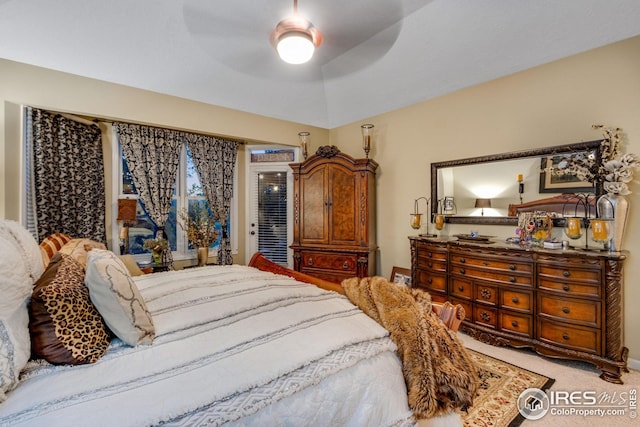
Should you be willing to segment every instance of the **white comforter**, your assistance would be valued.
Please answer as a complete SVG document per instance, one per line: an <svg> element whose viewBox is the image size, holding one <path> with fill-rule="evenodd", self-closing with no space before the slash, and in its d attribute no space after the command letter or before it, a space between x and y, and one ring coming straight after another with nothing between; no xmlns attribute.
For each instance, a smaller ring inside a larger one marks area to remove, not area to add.
<svg viewBox="0 0 640 427"><path fill-rule="evenodd" d="M136 282L152 314L156 329L156 338L152 346L128 347L118 340L113 341L107 354L97 364L71 367L55 367L42 362L29 364L19 385L0 406L0 426L137 426L162 424L179 425L229 425L399 426L415 424L406 401L406 390L395 348L386 331L343 297L291 279L243 266L199 268L137 277Z"/></svg>

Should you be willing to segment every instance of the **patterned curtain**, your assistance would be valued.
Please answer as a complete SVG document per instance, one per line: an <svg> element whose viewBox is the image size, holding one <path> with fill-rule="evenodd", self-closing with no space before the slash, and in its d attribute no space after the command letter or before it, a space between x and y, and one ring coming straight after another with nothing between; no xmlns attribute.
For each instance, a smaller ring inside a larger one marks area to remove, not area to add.
<svg viewBox="0 0 640 427"><path fill-rule="evenodd" d="M230 237L228 233L228 225L231 202L233 194L233 175L237 153L238 142L231 141L204 135L186 134L186 140L195 166L198 173L205 197L214 214L222 226L222 235L217 255L218 265L229 265L233 263Z"/></svg>
<svg viewBox="0 0 640 427"><path fill-rule="evenodd" d="M33 147L33 173L35 196L38 240L42 240L47 236L56 232L62 232L78 238L88 238L106 244L105 215L105 191L103 157L101 132L98 126L81 123L48 111L31 108Z"/></svg>
<svg viewBox="0 0 640 427"><path fill-rule="evenodd" d="M136 188L148 214L161 233L164 231L164 227L169 214L176 181L184 135L182 132L166 129L116 122L113 126L118 136L128 166Z"/></svg>

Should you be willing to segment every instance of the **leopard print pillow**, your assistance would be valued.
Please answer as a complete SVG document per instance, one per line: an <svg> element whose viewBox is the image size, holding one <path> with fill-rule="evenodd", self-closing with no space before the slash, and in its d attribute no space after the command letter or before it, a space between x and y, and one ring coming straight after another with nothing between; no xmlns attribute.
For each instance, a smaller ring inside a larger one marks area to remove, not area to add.
<svg viewBox="0 0 640 427"><path fill-rule="evenodd" d="M101 316L91 301L88 288L84 285L84 267L71 256L59 253L52 258L48 268L36 284L30 303L30 321L29 326L34 356L42 358L53 364L83 364L96 362L107 350L110 338L107 328Z"/></svg>

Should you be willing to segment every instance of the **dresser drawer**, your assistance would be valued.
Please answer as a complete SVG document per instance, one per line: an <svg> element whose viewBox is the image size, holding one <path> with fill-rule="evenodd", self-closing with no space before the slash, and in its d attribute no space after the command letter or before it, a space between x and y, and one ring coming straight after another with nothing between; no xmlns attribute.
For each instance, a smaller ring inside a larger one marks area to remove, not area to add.
<svg viewBox="0 0 640 427"><path fill-rule="evenodd" d="M552 322L539 318L537 337L540 341L549 343L576 350L592 353L600 354L600 334L598 330L582 327Z"/></svg>
<svg viewBox="0 0 640 427"><path fill-rule="evenodd" d="M549 278L554 279L558 279L563 281L576 282L591 283L595 285L601 283L601 273L599 269L593 269L589 270L585 269L579 269L565 268L553 266L548 266L543 264L538 266L538 275L542 281Z"/></svg>
<svg viewBox="0 0 640 427"><path fill-rule="evenodd" d="M449 293L455 296L464 298L469 299L473 299L473 284L469 281L459 279L455 277L451 279Z"/></svg>
<svg viewBox="0 0 640 427"><path fill-rule="evenodd" d="M538 309L540 315L561 320L582 324L587 326L600 327L600 307L601 303L599 301L577 300L552 296L541 293L539 294Z"/></svg>
<svg viewBox="0 0 640 427"><path fill-rule="evenodd" d="M486 304L497 305L499 298L499 293L498 288L494 286L490 286L483 284L475 284L475 288L474 297L475 300Z"/></svg>
<svg viewBox="0 0 640 427"><path fill-rule="evenodd" d="M447 265L446 261L420 258L418 258L418 268L426 269L434 271L443 272L447 272Z"/></svg>
<svg viewBox="0 0 640 427"><path fill-rule="evenodd" d="M490 270L494 270L506 272L517 272L527 274L531 274L533 270L532 263L510 262L509 260L505 260L477 257L470 257L465 254L453 253L451 259L451 263L480 267Z"/></svg>
<svg viewBox="0 0 640 427"><path fill-rule="evenodd" d="M532 287L533 279L533 275L519 275L485 270L467 267L466 265L459 264L452 267L451 272L454 274L471 278L492 281L496 283L514 285L519 285Z"/></svg>
<svg viewBox="0 0 640 427"><path fill-rule="evenodd" d="M532 317L529 315L517 314L505 311L501 311L500 314L499 325L500 323L500 330L505 330L513 332L519 334L525 335L529 337L533 337Z"/></svg>
<svg viewBox="0 0 640 427"><path fill-rule="evenodd" d="M443 250L437 246L422 243L418 243L417 247L418 253L418 258L426 260L434 260L446 261L447 257L446 246Z"/></svg>
<svg viewBox="0 0 640 427"><path fill-rule="evenodd" d="M429 291L430 296L432 301L434 302L443 303L451 300L447 297L446 293L440 293L433 291Z"/></svg>
<svg viewBox="0 0 640 427"><path fill-rule="evenodd" d="M501 306L507 308L521 311L530 313L533 309L532 304L533 300L531 292L517 291L509 289L501 289Z"/></svg>
<svg viewBox="0 0 640 427"><path fill-rule="evenodd" d="M473 322L473 306L471 302L467 300L460 299L454 298L450 298L450 302L455 305L459 304L460 305L464 308L465 312L465 319L463 319L467 322Z"/></svg>
<svg viewBox="0 0 640 427"><path fill-rule="evenodd" d="M356 273L357 269L357 256L353 254L340 254L306 251L301 251L301 268L311 269L324 269L333 270L339 273Z"/></svg>
<svg viewBox="0 0 640 427"><path fill-rule="evenodd" d="M474 323L479 324L493 328L497 327L498 320L497 309L478 304L474 306Z"/></svg>
<svg viewBox="0 0 640 427"><path fill-rule="evenodd" d="M594 284L574 282L566 280L558 281L541 278L538 282L538 288L542 290L546 290L561 293L564 295L576 297L590 297L601 298L601 286L598 284Z"/></svg>
<svg viewBox="0 0 640 427"><path fill-rule="evenodd" d="M422 270L417 270L417 281L416 286L432 290L436 290L445 292L447 283L446 275L431 274L431 272Z"/></svg>

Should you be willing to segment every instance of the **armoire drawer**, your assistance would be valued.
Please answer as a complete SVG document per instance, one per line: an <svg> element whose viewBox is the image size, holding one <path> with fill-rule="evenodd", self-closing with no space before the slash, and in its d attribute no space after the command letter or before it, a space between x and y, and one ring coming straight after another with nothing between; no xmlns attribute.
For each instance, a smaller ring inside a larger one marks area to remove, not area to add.
<svg viewBox="0 0 640 427"><path fill-rule="evenodd" d="M357 270L357 256L352 254L341 254L305 251L301 251L301 268L323 269L332 270L345 273L350 272L355 273Z"/></svg>

